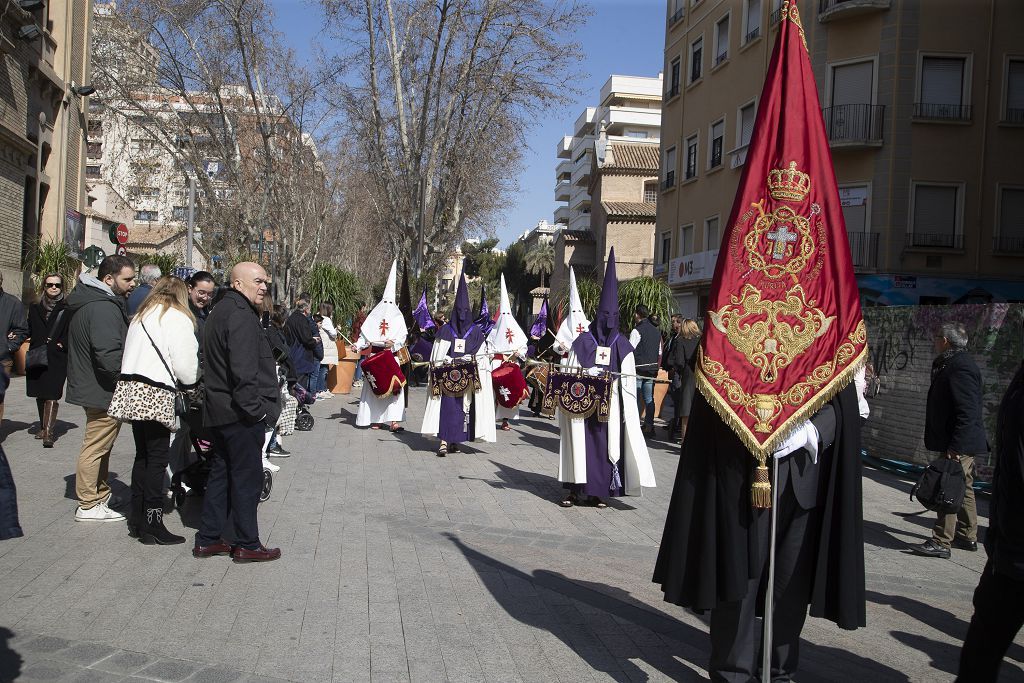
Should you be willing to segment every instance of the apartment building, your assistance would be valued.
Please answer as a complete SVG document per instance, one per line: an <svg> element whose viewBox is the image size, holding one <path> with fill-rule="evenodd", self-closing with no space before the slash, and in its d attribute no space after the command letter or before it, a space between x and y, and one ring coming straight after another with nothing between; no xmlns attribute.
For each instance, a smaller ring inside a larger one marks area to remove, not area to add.
<svg viewBox="0 0 1024 683"><path fill-rule="evenodd" d="M1024 25L1024 4L1012 0L966 3L947 0L810 0L799 3L833 158L857 280L865 305L1024 301L1024 166L1018 162L1024 152L1024 51L1019 40L1019 27ZM656 268L668 278L684 315L701 314L750 139L757 103L778 25L780 0L669 0L666 13L665 84L662 129L662 167L657 225Z"/></svg>
<svg viewBox="0 0 1024 683"><path fill-rule="evenodd" d="M28 247L38 239L66 240L77 254L84 222L81 212L84 204L82 166L89 67L88 1L84 0L4 0L0 22L0 50L5 60L4 79L0 79L0 200L0 272L5 273L6 290L21 296L23 286L30 286L21 266Z"/></svg>
<svg viewBox="0 0 1024 683"><path fill-rule="evenodd" d="M598 106L585 108L577 118L571 136L564 136L557 145L557 155L555 199L558 204L554 214L554 222L559 228L555 237L555 270L551 278L551 289L557 292L567 281L569 264L578 270L603 270L604 258L622 231L606 230L608 211L594 206L594 194L600 187L600 174L604 170L604 158L610 145L657 147L660 137L662 76L654 77L611 75L601 88ZM610 189L615 200L639 203L644 201L644 179L649 175L657 179L656 170L631 175L639 179L636 192L627 191L628 200L621 199L618 187ZM623 177L625 166L616 169L608 168L608 172ZM601 224L596 226L592 220L595 207ZM597 146L600 140L600 160Z"/></svg>

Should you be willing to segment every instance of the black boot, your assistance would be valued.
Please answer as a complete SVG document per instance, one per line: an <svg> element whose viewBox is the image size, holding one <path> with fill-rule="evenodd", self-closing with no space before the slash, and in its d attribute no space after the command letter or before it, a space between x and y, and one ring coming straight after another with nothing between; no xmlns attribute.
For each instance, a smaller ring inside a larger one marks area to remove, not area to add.
<svg viewBox="0 0 1024 683"><path fill-rule="evenodd" d="M145 525L145 514L143 498L132 495L130 509L127 520L128 533L131 538L140 538L140 532Z"/></svg>
<svg viewBox="0 0 1024 683"><path fill-rule="evenodd" d="M186 538L172 533L165 527L162 519L163 513L162 508L152 508L146 510L145 524L140 529L140 534L139 538L142 543L149 544L171 545L184 543Z"/></svg>

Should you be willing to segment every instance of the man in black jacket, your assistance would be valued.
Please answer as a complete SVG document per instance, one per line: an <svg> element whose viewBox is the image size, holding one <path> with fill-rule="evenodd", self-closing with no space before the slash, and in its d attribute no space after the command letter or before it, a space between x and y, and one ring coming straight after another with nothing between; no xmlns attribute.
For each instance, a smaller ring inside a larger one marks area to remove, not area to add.
<svg viewBox="0 0 1024 683"><path fill-rule="evenodd" d="M314 337L313 332L315 325L310 316L310 300L301 296L296 301L294 310L287 320L285 327L287 336L291 344L291 358L298 380L306 389L310 388L311 374L319 369L319 362L316 356L316 348L320 343L319 336Z"/></svg>
<svg viewBox="0 0 1024 683"><path fill-rule="evenodd" d="M29 335L24 304L12 294L2 291L3 279L2 273L0 273L0 330L6 337L6 344L0 346L0 365L9 377L13 374L13 355ZM4 402L0 398L0 421L2 421L4 408Z"/></svg>
<svg viewBox="0 0 1024 683"><path fill-rule="evenodd" d="M628 339L634 348L634 356L636 363L637 398L644 413L644 430L649 436L653 435L654 428L653 424L655 411L654 392L654 381L658 373L662 339L660 329L650 320L648 307L640 303L636 308L634 316L635 326Z"/></svg>
<svg viewBox="0 0 1024 683"><path fill-rule="evenodd" d="M937 355L932 368L932 379L927 398L925 433L924 437L926 448L940 453L948 458L958 460L963 468L966 484L966 493L962 508L956 513L939 513L932 539L910 548L914 553L924 556L946 558L951 556L950 546L973 552L977 550L977 513L973 487L975 455L988 452L988 443L982 417L982 388L980 371L974 360L966 351L968 336L963 323L944 323L935 338L935 351Z"/></svg>
<svg viewBox="0 0 1024 683"><path fill-rule="evenodd" d="M231 270L229 289L210 314L205 325L203 344L205 399L203 411L204 425L210 429L214 448L201 519L193 551L195 557L230 554L235 562L269 561L280 558L281 549L264 547L259 539L257 509L262 483L262 454L265 426L275 424L280 412L276 367L270 343L262 327L258 310L267 292L269 278L261 265L242 261ZM230 512L233 524L234 544L229 544L221 537Z"/></svg>

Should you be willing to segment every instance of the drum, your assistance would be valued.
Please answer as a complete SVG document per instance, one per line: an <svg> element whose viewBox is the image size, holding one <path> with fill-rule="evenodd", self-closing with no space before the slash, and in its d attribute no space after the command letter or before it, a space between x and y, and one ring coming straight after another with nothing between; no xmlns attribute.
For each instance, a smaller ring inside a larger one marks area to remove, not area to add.
<svg viewBox="0 0 1024 683"><path fill-rule="evenodd" d="M399 349L396 355L397 361L400 366L405 366L412 362L412 358L408 347L403 346L403 347Z"/></svg>
<svg viewBox="0 0 1024 683"><path fill-rule="evenodd" d="M492 371L492 382L496 400L502 407L510 409L519 405L529 394L526 382L519 366L511 362L503 362L499 367Z"/></svg>
<svg viewBox="0 0 1024 683"><path fill-rule="evenodd" d="M543 392L546 386L549 372L552 365L545 363L543 364L531 365L526 378L528 384Z"/></svg>
<svg viewBox="0 0 1024 683"><path fill-rule="evenodd" d="M393 353L389 350L384 350L368 357L362 361L361 365L365 380L369 383L374 394L378 396L398 395L406 385L406 379Z"/></svg>

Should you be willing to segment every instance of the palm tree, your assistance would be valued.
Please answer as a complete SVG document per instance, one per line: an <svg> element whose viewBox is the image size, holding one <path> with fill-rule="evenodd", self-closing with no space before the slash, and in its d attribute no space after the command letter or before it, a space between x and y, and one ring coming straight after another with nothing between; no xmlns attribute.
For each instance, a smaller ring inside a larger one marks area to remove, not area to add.
<svg viewBox="0 0 1024 683"><path fill-rule="evenodd" d="M531 274L539 274L541 278L541 288L545 287L545 275L553 271L555 255L553 244L547 240L542 240L527 253L525 259L527 272Z"/></svg>

